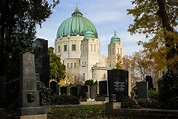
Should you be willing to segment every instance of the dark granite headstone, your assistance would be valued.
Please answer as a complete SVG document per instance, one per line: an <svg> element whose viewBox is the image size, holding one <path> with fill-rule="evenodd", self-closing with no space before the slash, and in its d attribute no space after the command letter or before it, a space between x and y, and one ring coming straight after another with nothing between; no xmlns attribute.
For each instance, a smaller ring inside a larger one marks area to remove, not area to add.
<svg viewBox="0 0 178 119"><path fill-rule="evenodd" d="M66 95L67 93L67 86L62 86L64 87L60 87L61 95Z"/></svg>
<svg viewBox="0 0 178 119"><path fill-rule="evenodd" d="M59 86L57 81L52 81L50 84L50 89L53 91L51 93L52 95L55 94L59 95Z"/></svg>
<svg viewBox="0 0 178 119"><path fill-rule="evenodd" d="M80 94L81 96L81 89L82 85L78 84L78 85L75 86L78 88L78 98L81 98Z"/></svg>
<svg viewBox="0 0 178 119"><path fill-rule="evenodd" d="M153 85L153 81L151 76L146 76L146 80L148 83L148 90L153 89L154 89Z"/></svg>
<svg viewBox="0 0 178 119"><path fill-rule="evenodd" d="M127 97L129 94L129 90L128 88L130 84L129 85L128 77L129 79L128 75L128 71L126 70L116 69L112 69L114 70L108 70L108 84L109 98L109 102L119 102L124 98L122 97Z"/></svg>
<svg viewBox="0 0 178 119"><path fill-rule="evenodd" d="M77 97L78 97L78 87L74 86L70 88L70 95Z"/></svg>
<svg viewBox="0 0 178 119"><path fill-rule="evenodd" d="M39 73L40 77L40 81L44 83L47 88L49 88L49 62L48 47L48 41L43 39L38 38L33 42L32 47L32 49L35 56L35 60L36 72Z"/></svg>
<svg viewBox="0 0 178 119"><path fill-rule="evenodd" d="M21 108L18 111L18 115L22 115L20 116L26 115L30 115L43 114L43 108L39 106L39 100L40 102L39 95L39 91L37 89L37 84L35 66L34 55L32 53L28 52L23 54L21 62L21 72L20 89L20 103L19 103Z"/></svg>
<svg viewBox="0 0 178 119"><path fill-rule="evenodd" d="M100 95L104 95L107 96L107 81L99 81L99 93Z"/></svg>
<svg viewBox="0 0 178 119"><path fill-rule="evenodd" d="M161 79L157 81L158 85L158 91L160 91L162 86L162 81L164 80Z"/></svg>
<svg viewBox="0 0 178 119"><path fill-rule="evenodd" d="M87 94L88 91L88 86L79 86L79 98L82 99L87 98L86 92Z"/></svg>
<svg viewBox="0 0 178 119"><path fill-rule="evenodd" d="M147 101L148 97L148 82L136 82L137 90L138 98L141 99L146 99Z"/></svg>

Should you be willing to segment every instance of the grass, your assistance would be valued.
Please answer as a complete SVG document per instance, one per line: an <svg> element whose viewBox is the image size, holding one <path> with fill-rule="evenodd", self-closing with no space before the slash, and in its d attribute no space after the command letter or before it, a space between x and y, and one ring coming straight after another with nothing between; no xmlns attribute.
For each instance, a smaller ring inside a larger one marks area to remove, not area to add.
<svg viewBox="0 0 178 119"><path fill-rule="evenodd" d="M107 119L106 115L105 114L105 105L103 104L101 105L81 105L71 106L57 107L53 108L51 112L49 112L48 117L48 119Z"/></svg>
<svg viewBox="0 0 178 119"><path fill-rule="evenodd" d="M124 118L120 116L115 116L117 117L113 116L107 117L105 111L105 104L100 104L96 105L81 105L69 106L59 107L55 107L51 110L52 111L48 113L48 119L109 119L107 118L112 119L130 119L128 118Z"/></svg>

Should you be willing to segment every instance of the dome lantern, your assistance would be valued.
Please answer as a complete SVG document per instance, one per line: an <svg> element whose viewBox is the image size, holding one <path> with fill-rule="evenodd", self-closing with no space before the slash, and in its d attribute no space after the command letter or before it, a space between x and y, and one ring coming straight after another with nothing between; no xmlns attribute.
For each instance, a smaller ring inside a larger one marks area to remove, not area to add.
<svg viewBox="0 0 178 119"><path fill-rule="evenodd" d="M111 39L111 42L120 42L120 38L116 35L116 31L114 31L114 35Z"/></svg>
<svg viewBox="0 0 178 119"><path fill-rule="evenodd" d="M70 15L75 16L83 16L83 15L80 11L77 5L75 9L75 11Z"/></svg>

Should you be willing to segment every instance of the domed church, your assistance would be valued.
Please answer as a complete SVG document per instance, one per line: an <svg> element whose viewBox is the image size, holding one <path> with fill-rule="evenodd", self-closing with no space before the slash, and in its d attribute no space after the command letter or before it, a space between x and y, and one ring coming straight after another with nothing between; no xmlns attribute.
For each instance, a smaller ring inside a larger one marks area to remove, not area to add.
<svg viewBox="0 0 178 119"><path fill-rule="evenodd" d="M119 37L116 35L116 31L114 34L111 38L108 47L108 57L104 56L100 54L100 40L99 40L97 31L95 26L89 19L85 18L78 8L77 5L75 9L75 10L68 19L64 20L60 25L57 31L57 36L55 40L55 53L60 56L61 56L61 60L66 66L66 74L68 78L73 78L74 83L79 82L83 82L86 80L90 80L88 79L95 81L107 80L107 70L114 68L115 68L116 64L116 55L119 54L123 57L123 46L121 42Z"/></svg>

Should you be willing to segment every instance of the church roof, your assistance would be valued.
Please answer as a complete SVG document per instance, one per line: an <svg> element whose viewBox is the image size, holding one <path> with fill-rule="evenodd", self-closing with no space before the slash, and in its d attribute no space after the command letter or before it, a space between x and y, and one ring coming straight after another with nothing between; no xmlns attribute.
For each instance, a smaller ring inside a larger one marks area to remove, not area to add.
<svg viewBox="0 0 178 119"><path fill-rule="evenodd" d="M94 35L97 39L98 37L98 35L95 27L93 23L88 19L82 16L84 15L80 12L80 11L78 7L77 5L74 11L71 15L71 17L63 21L60 25L57 31L57 38L64 37L68 36L68 35L72 36L76 36L77 34L81 36L84 36L87 31L89 30L94 33Z"/></svg>
<svg viewBox="0 0 178 119"><path fill-rule="evenodd" d="M112 42L120 42L120 38L116 35L116 30L114 33L114 36L112 36L111 41Z"/></svg>

